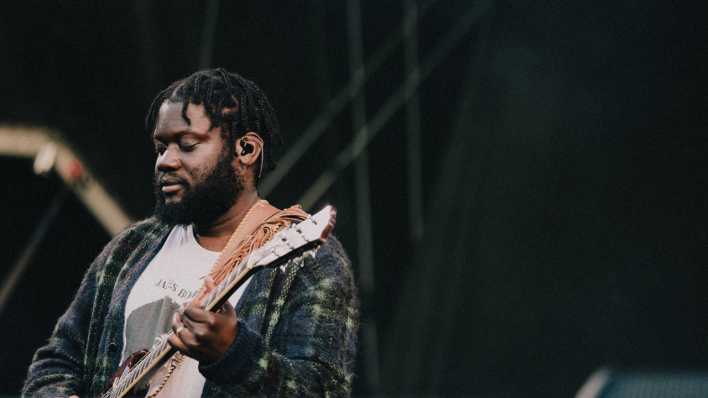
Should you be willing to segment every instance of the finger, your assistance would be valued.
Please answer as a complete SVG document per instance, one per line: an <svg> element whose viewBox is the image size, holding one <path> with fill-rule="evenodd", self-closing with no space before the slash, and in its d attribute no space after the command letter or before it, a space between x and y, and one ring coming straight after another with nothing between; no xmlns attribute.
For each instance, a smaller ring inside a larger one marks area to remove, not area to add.
<svg viewBox="0 0 708 398"><path fill-rule="evenodd" d="M173 324L172 326L173 334L177 336L185 346L192 347L198 345L198 339L195 333L195 324L185 317L185 318L180 317L177 313L173 318ZM199 329L200 333L201 335L201 329Z"/></svg>
<svg viewBox="0 0 708 398"><path fill-rule="evenodd" d="M185 310L183 320L186 319L193 322L208 323L213 322L213 313L202 308L190 306Z"/></svg>
<svg viewBox="0 0 708 398"><path fill-rule="evenodd" d="M222 305L219 309L217 313L217 316L228 319L235 318L236 316L235 308L231 305L231 304L227 299Z"/></svg>
<svg viewBox="0 0 708 398"><path fill-rule="evenodd" d="M213 340L214 336L211 330L211 326L209 324L201 323L195 323L189 327L190 336L188 337L193 338L195 344L196 348L201 349L201 345L210 341Z"/></svg>
<svg viewBox="0 0 708 398"><path fill-rule="evenodd" d="M224 329L232 329L236 332L238 325L238 318L236 312L234 308L230 302L226 301L220 308L218 313L214 313L215 320L214 324L210 326L213 331L218 331Z"/></svg>
<svg viewBox="0 0 708 398"><path fill-rule="evenodd" d="M168 343L173 347L181 352L186 354L190 351L188 347L186 345L181 339L178 334L173 334L168 337Z"/></svg>
<svg viewBox="0 0 708 398"><path fill-rule="evenodd" d="M175 313L173 316L172 325L172 329L175 334L177 334L178 329L185 326L183 322L183 320L180 314L181 313Z"/></svg>
<svg viewBox="0 0 708 398"><path fill-rule="evenodd" d="M172 329L173 333L169 339L175 338L175 341L178 341L184 347L184 342L182 341L181 334L185 331L186 327L182 319L178 313L173 315Z"/></svg>
<svg viewBox="0 0 708 398"><path fill-rule="evenodd" d="M235 309L227 299L222 305L220 309L220 313L225 314L235 313Z"/></svg>
<svg viewBox="0 0 708 398"><path fill-rule="evenodd" d="M206 304L205 302L206 296L209 296L208 292L207 292L196 298L185 307L183 312L187 310L188 308L192 307L201 308L205 308Z"/></svg>
<svg viewBox="0 0 708 398"><path fill-rule="evenodd" d="M173 325L173 335L179 338L182 343L190 349L192 349L196 346L199 346L193 330L194 327L191 324L188 319L181 319L181 322L177 325Z"/></svg>
<svg viewBox="0 0 708 398"><path fill-rule="evenodd" d="M206 286L208 291L211 291L216 288L216 285L212 277L211 276L207 276L205 279L205 286Z"/></svg>
<svg viewBox="0 0 708 398"><path fill-rule="evenodd" d="M209 329L211 326L210 319L203 322L194 321L189 318L185 316L182 320L183 325L185 329L189 331L194 335L200 335L205 330Z"/></svg>
<svg viewBox="0 0 708 398"><path fill-rule="evenodd" d="M206 301L207 297L212 290L216 288L215 282L211 276L206 276L204 283L205 289L204 294L201 295L190 304L196 306L203 308L208 304Z"/></svg>

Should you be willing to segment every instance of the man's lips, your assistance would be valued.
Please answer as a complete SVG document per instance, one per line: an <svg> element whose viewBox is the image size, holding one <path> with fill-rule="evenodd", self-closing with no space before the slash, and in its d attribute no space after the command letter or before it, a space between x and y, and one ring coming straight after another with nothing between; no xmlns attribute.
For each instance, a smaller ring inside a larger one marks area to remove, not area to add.
<svg viewBox="0 0 708 398"><path fill-rule="evenodd" d="M184 184L182 180L165 178L160 181L160 187L162 192L170 194L178 191L183 188Z"/></svg>
<svg viewBox="0 0 708 398"><path fill-rule="evenodd" d="M181 183L173 183L171 184L163 184L161 187L161 191L164 193L174 193L183 188Z"/></svg>

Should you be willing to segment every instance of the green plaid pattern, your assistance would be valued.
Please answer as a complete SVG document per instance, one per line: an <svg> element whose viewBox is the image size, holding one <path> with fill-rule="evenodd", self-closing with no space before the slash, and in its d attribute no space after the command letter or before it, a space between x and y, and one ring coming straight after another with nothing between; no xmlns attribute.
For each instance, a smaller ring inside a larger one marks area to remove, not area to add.
<svg viewBox="0 0 708 398"><path fill-rule="evenodd" d="M199 369L206 379L202 397L267 396L349 396L351 392L359 316L359 305L350 262L337 239L331 236L320 248L291 260L285 269L263 269L254 274L236 309L239 319L239 331L236 339L222 359ZM46 345L38 349L33 358L22 393L28 397L52 397L79 394L82 398L99 396L119 364L122 348L125 303L131 288L165 241L170 228L151 218L135 224L110 242L89 267L69 308L59 319Z"/></svg>

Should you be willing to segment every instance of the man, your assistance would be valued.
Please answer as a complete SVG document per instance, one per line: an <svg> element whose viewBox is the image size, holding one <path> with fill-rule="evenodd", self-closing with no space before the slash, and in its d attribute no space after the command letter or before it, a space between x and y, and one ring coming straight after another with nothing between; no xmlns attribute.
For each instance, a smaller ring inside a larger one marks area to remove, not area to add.
<svg viewBox="0 0 708 398"><path fill-rule="evenodd" d="M350 394L358 323L358 305L351 269L345 253L335 238L328 239L312 256L303 255L294 259L285 270L264 268L253 275L217 313L204 310L204 295L232 269L224 257L243 258L284 227L307 216L298 206L280 211L258 197L256 186L262 175L273 167L272 155L279 138L277 120L265 94L252 82L222 69L200 71L169 86L156 96L146 118L147 129L152 135L156 153L155 178L156 205L154 217L135 224L112 240L91 264L72 303L56 325L49 342L35 353L23 390L25 396L74 396L91 397L100 395L121 361L137 350L149 348L156 337L173 330L169 343L187 357L175 355L150 382L150 395L189 397L254 396L345 396Z"/></svg>

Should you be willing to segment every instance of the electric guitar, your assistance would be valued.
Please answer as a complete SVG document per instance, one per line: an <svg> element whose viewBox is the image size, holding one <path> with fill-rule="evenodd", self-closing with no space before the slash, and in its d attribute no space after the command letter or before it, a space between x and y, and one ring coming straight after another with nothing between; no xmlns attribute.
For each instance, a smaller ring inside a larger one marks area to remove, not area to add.
<svg viewBox="0 0 708 398"><path fill-rule="evenodd" d="M299 223L294 223L279 232L269 241L261 247L255 250L238 264L230 274L215 288L208 295L205 300L207 304L205 309L209 311L215 311L257 270L261 268L279 266L284 269L288 260L318 246L326 240L334 227L336 219L336 211L333 207L328 205L318 212ZM112 381L110 386L100 398L123 398L132 393L136 386L144 385L157 369L178 352L167 342L173 331L158 337L157 341L150 350L145 350L128 358Z"/></svg>

